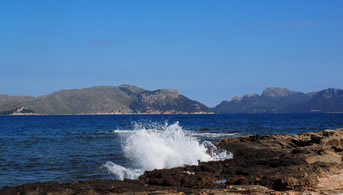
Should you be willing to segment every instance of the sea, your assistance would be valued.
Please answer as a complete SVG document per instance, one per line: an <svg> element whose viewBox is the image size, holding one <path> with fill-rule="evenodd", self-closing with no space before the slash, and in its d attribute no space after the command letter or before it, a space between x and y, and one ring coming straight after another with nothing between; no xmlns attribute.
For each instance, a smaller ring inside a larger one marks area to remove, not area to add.
<svg viewBox="0 0 343 195"><path fill-rule="evenodd" d="M213 143L224 138L242 136L249 134L296 134L306 132L315 132L330 128L330 129L343 128L343 114L317 113L308 113L306 114L218 114L184 115L180 114L170 115L72 115L50 116L0 116L0 188L7 186L15 186L27 183L55 181L62 183L75 181L108 179L112 180L135 179L144 173L144 171L181 166L188 164L195 165L200 161L208 161L235 158L230 152L216 148Z"/></svg>

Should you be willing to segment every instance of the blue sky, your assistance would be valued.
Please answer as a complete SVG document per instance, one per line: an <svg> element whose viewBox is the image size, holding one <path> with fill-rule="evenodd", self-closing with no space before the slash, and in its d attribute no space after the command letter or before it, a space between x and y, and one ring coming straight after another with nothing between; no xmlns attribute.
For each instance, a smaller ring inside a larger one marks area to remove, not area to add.
<svg viewBox="0 0 343 195"><path fill-rule="evenodd" d="M148 89L171 88L178 89L182 94L211 106L218 104L223 100L249 93L260 93L265 87L278 86L306 92L332 87L342 89L343 77L343 1L290 0L284 1L211 0L206 1L194 0L94 1L78 0L29 0L1 0L0 6L0 94L38 96L61 89L82 88L99 85L119 85L125 83Z"/></svg>

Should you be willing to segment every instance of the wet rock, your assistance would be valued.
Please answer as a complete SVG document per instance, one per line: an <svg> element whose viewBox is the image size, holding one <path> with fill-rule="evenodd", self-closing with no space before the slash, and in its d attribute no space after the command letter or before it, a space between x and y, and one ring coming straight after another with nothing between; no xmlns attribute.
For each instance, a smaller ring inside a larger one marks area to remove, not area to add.
<svg viewBox="0 0 343 195"><path fill-rule="evenodd" d="M305 133L297 135L251 135L233 138L227 138L220 141L216 145L233 153L234 158L229 160L208 162L199 162L199 165L149 171L135 181L127 180L123 182L115 181L98 181L76 182L65 184L59 184L54 182L27 184L16 187L6 187L0 190L0 194L92 194L133 193L143 194L158 193L171 194L182 193L205 194L209 193L220 194L276 194L280 191L285 191L279 194L291 194L295 192L308 192L307 194L314 194L319 191L328 194L342 193L343 171L342 159L343 153L343 129L327 130L315 133Z"/></svg>
<svg viewBox="0 0 343 195"><path fill-rule="evenodd" d="M302 191L310 189L315 189L318 184L318 175L324 172L328 173L332 170L342 168L342 148L343 128L336 130L327 130L316 133L306 133L298 135L267 135L263 136L255 135L250 135L242 137L230 138L224 139L217 143L217 146L232 152L234 157L233 159L217 162L200 163L199 166L189 166L167 170L160 170L147 172L139 178L139 182L150 184L162 185L166 183L169 185L184 187L195 187L206 188L216 186L215 180L225 179L227 185L262 185L274 190L298 190ZM183 171L191 171L196 173L195 176L189 176L185 179L178 175L180 169ZM156 172L169 177L162 182L156 182L155 176ZM183 182L174 182L181 179Z"/></svg>

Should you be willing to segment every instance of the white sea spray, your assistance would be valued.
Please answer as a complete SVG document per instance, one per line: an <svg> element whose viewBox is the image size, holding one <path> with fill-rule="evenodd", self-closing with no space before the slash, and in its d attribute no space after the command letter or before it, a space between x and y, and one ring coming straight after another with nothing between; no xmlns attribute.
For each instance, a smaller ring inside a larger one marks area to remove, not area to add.
<svg viewBox="0 0 343 195"><path fill-rule="evenodd" d="M205 162L223 160L232 158L232 154L224 150L220 150L208 140L201 143L198 139L190 134L185 132L179 124L177 123L170 125L156 125L147 129L139 125L135 125L135 129L130 131L122 131L121 138L123 139L122 146L125 157L131 161L135 168L135 169L123 167L112 162L108 162L103 166L116 177L116 179L122 180L126 178L131 179L135 179L144 173L144 171L148 171L156 169L170 168L188 165L197 165L199 161Z"/></svg>

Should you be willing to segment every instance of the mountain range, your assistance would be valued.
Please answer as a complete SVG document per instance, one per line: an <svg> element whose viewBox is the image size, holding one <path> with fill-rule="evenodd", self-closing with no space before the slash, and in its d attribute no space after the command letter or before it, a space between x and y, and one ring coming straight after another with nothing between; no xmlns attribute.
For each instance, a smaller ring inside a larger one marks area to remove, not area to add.
<svg viewBox="0 0 343 195"><path fill-rule="evenodd" d="M279 113L302 112L343 112L343 90L330 88L315 92L307 93L297 92L284 88L266 88L261 95L255 94L248 94L241 97L235 97L229 101L225 100L213 108L210 108L200 102L190 99L173 89L160 89L151 91L127 84L118 86L100 86L81 89L62 90L45 95L36 97L28 96L18 96L0 95L0 114L4 115L15 114L48 114L52 115L69 114L124 114L147 113L159 114L178 113Z"/></svg>
<svg viewBox="0 0 343 195"><path fill-rule="evenodd" d="M306 93L293 91L285 88L266 88L261 95L255 94L248 94L241 97L235 97L230 101L224 101L212 109L217 113L283 113L306 112L343 112L343 90L330 88L315 92Z"/></svg>
<svg viewBox="0 0 343 195"><path fill-rule="evenodd" d="M24 96L16 96L0 95L0 113L5 114L24 114L26 113L47 114L57 115L62 114L99 114L144 113L198 113L207 112L211 111L208 107L196 101L194 101L182 95L176 90L166 89L162 89L151 91L129 85L121 85L119 86L101 86L82 89L62 90L38 97Z"/></svg>

